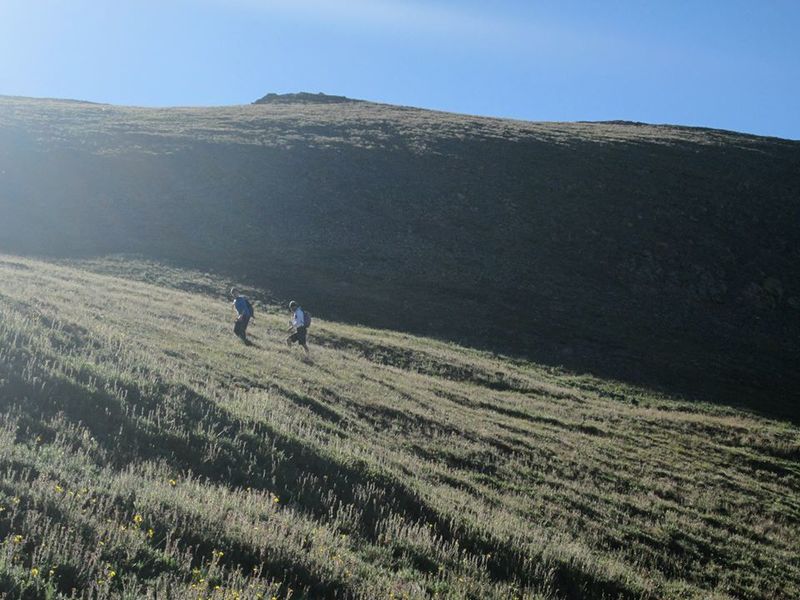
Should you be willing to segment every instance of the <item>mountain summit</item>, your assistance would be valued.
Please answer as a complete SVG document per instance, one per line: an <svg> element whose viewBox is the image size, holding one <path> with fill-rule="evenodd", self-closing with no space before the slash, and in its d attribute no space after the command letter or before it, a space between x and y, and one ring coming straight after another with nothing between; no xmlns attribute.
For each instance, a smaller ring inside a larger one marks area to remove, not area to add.
<svg viewBox="0 0 800 600"><path fill-rule="evenodd" d="M283 94L269 93L254 102L253 104L337 104L359 102L363 101L348 98L344 96L330 95L322 93L316 93L301 92L297 93L289 93Z"/></svg>

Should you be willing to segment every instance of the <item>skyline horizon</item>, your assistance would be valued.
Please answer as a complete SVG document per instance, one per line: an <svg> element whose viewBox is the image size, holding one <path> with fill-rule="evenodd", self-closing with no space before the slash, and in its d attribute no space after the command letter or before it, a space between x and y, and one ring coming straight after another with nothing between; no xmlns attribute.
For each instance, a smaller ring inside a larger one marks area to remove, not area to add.
<svg viewBox="0 0 800 600"><path fill-rule="evenodd" d="M800 96L800 40L795 32L800 19L800 3L784 0L755 5L747 0L730 0L723 8L714 0L668 4L621 0L598 4L584 0L502 0L489 6L476 0L308 0L291 3L275 0L125 0L110 4L94 0L6 0L0 3L0 93L26 97L70 98L100 103L147 107L236 105L251 102L268 92L287 93L303 90L447 112L528 121L626 121L708 128L795 140L800 139L800 115L793 100Z"/></svg>
<svg viewBox="0 0 800 600"><path fill-rule="evenodd" d="M269 91L252 101L211 104L158 104L110 102L85 98L49 96L38 96L3 93L0 89L0 97L29 99L34 100L72 102L103 106L112 106L124 108L141 108L158 110L179 109L207 109L258 105L257 101L267 95L274 94L281 96L299 94L305 94L344 97L352 101L362 102L473 117L535 123L614 123L660 127L674 127L718 131L753 137L778 139L793 142L800 142L800 137L796 138L696 123L643 121L624 117L591 119L539 119L519 117L497 114L486 114L408 104L368 98L358 98L344 94L335 94L319 91L298 90L294 91Z"/></svg>

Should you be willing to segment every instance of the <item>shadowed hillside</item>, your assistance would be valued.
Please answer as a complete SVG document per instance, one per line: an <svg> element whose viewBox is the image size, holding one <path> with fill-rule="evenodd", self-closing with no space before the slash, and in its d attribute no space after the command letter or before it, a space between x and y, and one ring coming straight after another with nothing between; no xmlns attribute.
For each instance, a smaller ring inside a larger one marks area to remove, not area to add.
<svg viewBox="0 0 800 600"><path fill-rule="evenodd" d="M313 102L288 96L263 104L217 108L149 109L0 97L0 249L17 253L82 257L124 252L217 272L269 290L276 298L300 297L326 317L426 334L572 368L796 418L800 373L800 143L701 129L622 123L527 123L448 114L362 102Z"/></svg>
<svg viewBox="0 0 800 600"><path fill-rule="evenodd" d="M160 286L128 279L114 262L93 265L94 272L0 254L0 590L13 598L187 598L225 599L402 598L559 600L688 598L791 600L800 594L797 542L800 530L800 433L796 426L717 405L673 399L625 385L497 357L428 339L316 320L311 333L313 365L282 343L287 314L258 302L251 346L245 346L231 334L231 307L212 294L219 282L207 275L145 264L137 267Z"/></svg>

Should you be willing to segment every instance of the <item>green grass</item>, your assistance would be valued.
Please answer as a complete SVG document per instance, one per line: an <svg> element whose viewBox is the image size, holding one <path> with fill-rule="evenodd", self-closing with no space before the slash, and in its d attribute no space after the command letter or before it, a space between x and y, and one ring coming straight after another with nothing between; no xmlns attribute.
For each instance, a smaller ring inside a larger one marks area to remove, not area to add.
<svg viewBox="0 0 800 600"><path fill-rule="evenodd" d="M0 586L10 597L307 598L797 598L800 592L800 431L792 425L729 408L668 398L644 390L398 333L347 326L316 318L311 337L313 365L281 343L287 315L259 304L250 347L233 337L229 307L209 276L144 265L138 272L160 285L112 275L113 262L102 272L0 255Z"/></svg>

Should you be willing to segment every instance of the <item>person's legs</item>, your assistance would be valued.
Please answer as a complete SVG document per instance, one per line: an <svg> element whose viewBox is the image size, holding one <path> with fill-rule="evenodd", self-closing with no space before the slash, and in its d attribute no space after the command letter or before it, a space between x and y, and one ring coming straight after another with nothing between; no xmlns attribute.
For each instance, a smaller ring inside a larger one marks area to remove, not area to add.
<svg viewBox="0 0 800 600"><path fill-rule="evenodd" d="M297 332L297 340L303 348L308 355L309 351L307 344L307 327L300 327Z"/></svg>
<svg viewBox="0 0 800 600"><path fill-rule="evenodd" d="M242 315L236 320L234 328L234 333L239 337L244 340L246 340L246 331L249 321L249 317Z"/></svg>
<svg viewBox="0 0 800 600"><path fill-rule="evenodd" d="M286 338L287 345L290 346L296 342L305 350L307 355L309 351L306 340L306 335L307 331L305 327L300 327L291 335Z"/></svg>

